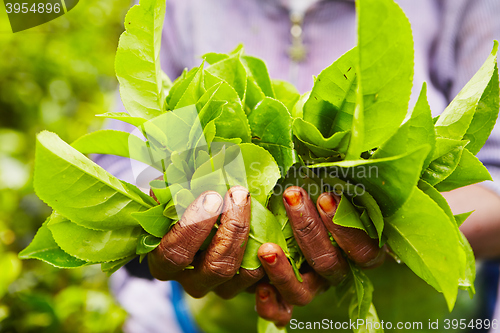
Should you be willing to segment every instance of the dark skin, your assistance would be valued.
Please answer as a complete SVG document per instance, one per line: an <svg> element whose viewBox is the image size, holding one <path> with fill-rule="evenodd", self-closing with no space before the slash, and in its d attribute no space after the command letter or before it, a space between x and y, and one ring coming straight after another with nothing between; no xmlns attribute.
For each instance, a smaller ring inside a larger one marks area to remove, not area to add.
<svg viewBox="0 0 500 333"><path fill-rule="evenodd" d="M311 302L315 296L328 288L341 282L349 272L349 267L344 255L363 268L373 268L378 266L384 261L385 251L379 248L376 240L371 239L364 231L334 225L332 219L341 198L329 193L323 193L314 204L304 189L294 186L287 188L283 195L285 207L296 239L307 261L305 267L301 271L303 282L298 281L288 260L280 247L272 243L263 244L257 252L263 267L253 271L239 269L249 232L250 210L250 199L247 190L239 185L230 189L223 200L216 192L211 191L205 192L190 205L179 222L163 238L159 246L148 259L152 275L161 280L175 280L181 283L188 294L194 297L202 297L211 290L226 300L245 290L256 290L256 310L262 318L275 322L277 326L284 326L291 320L293 306L303 306ZM217 219L221 213L221 225L206 251L198 251ZM339 246L334 246L330 241L329 231ZM194 265L194 269L183 269L189 265Z"/></svg>
<svg viewBox="0 0 500 333"><path fill-rule="evenodd" d="M240 186L235 186L228 191L224 199L215 191L207 191L201 194L187 209L180 220L162 239L160 244L151 254L148 258L149 267L153 276L160 280L177 280L189 295L199 298L212 291L224 299L228 299L243 291L257 282L264 276L265 272L261 269L251 271L240 268L249 233L250 209L250 198L248 190ZM198 251L218 219L221 214L221 224L206 251ZM195 269L184 269L189 265L193 265Z"/></svg>
<svg viewBox="0 0 500 333"><path fill-rule="evenodd" d="M316 295L322 292L332 285L336 285L344 279L349 270L348 264L340 249L354 262L362 268L375 268L383 263L385 256L385 250L378 247L377 241L372 239L362 230L338 226L333 224L332 219L336 211L340 198L330 193L324 193L319 196L316 207L304 189L294 186L285 189L283 196L285 207L296 239L307 261L306 272L302 274L303 283L299 282L295 276L291 265L285 256L281 248L275 244L269 243L264 244L259 248L258 255L271 284L265 283L259 284L256 289L256 308L259 315L263 318L274 322L278 326L284 326L291 320L293 305L302 306L312 301ZM328 232L330 232L340 248L333 245L330 240Z"/></svg>

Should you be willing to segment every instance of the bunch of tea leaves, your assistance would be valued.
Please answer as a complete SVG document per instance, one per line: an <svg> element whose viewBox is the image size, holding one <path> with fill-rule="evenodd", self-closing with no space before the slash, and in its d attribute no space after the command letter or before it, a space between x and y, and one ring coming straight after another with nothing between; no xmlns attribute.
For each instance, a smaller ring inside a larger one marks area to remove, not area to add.
<svg viewBox="0 0 500 333"><path fill-rule="evenodd" d="M186 71L173 82L160 70L159 51L166 2L158 0L143 0L129 11L116 55L116 69L122 100L128 113L107 113L101 116L126 122L137 128L133 133L103 130L87 134L70 145L53 133L41 132L37 138L34 184L37 195L55 210L41 227L30 245L19 254L23 258L37 258L61 268L71 268L100 263L102 270L111 273L136 256L143 257L154 249L191 202L205 190L214 190L223 195L233 185L247 186L251 194L251 231L242 265L245 269L257 269L260 265L256 252L265 241L279 244L289 258L297 274L304 259L294 238L284 207L280 190L292 185L321 190L310 194L314 201L322 191L333 191L342 197L333 223L347 227L362 229L382 246L387 245L395 256L444 296L451 312L460 287L474 294L475 262L471 247L458 228L469 214L454 216L441 192L491 179L487 170L475 156L488 138L498 115L499 87L496 59L497 43L481 68L438 118L432 118L424 83L414 109L408 112L413 76L413 43L410 24L401 9L391 0L357 0L358 28L358 46L346 53L316 77L312 91L302 97L290 83L271 79L263 61L245 54L242 45L229 54L206 53L200 66ZM351 275L336 289L339 302L350 296L349 312L352 319L379 320L372 302L373 286L366 275L351 262ZM91 153L115 155L141 162L143 175L153 168L159 178L149 183L156 200L137 187L116 178L84 155Z"/></svg>

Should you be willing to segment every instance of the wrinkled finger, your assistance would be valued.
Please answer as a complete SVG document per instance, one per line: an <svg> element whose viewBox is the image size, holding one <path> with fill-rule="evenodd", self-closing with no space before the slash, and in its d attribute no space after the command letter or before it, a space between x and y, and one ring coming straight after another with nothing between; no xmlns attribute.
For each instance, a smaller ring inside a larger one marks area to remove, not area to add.
<svg viewBox="0 0 500 333"><path fill-rule="evenodd" d="M303 275L303 282L298 281L291 265L281 248L277 245L272 243L266 243L261 245L258 251L258 256L266 272L270 282L275 286L284 300L291 304L302 306L308 304L320 290L324 289L327 285L327 281L319 275L315 273L313 274Z"/></svg>
<svg viewBox="0 0 500 333"><path fill-rule="evenodd" d="M289 304L281 298L276 289L268 283L259 283L256 288L256 309L259 316L266 320L274 322L278 327L282 327L286 326L292 317L293 306Z"/></svg>
<svg viewBox="0 0 500 333"><path fill-rule="evenodd" d="M218 229L209 246L204 254L204 258L201 263L201 274L203 275L206 286L210 288L214 287L232 278L236 273L240 267L246 247L250 229L250 215L251 211L250 202L250 194L248 190L241 186L234 186L226 193L224 201L224 209L221 218L221 222Z"/></svg>
<svg viewBox="0 0 500 333"><path fill-rule="evenodd" d="M334 224L332 220L340 201L339 197L330 193L322 193L317 201L317 206L322 220L325 226L330 232L340 247L342 248L349 258L362 268L373 268L378 266L384 261L385 253L378 245L378 241L369 237L367 233L360 229L344 227Z"/></svg>
<svg viewBox="0 0 500 333"><path fill-rule="evenodd" d="M187 286L190 295L194 297L201 297L219 285L231 279L236 273L240 267L248 238L250 225L250 194L243 186L235 186L226 193L224 201L224 207L219 227L207 249L201 256L194 270L183 273L179 280L182 283Z"/></svg>
<svg viewBox="0 0 500 333"><path fill-rule="evenodd" d="M195 255L215 224L222 209L222 198L216 191L208 191L203 193L187 208L182 217L162 239L158 247L152 253L148 261L152 275L156 278L162 280L170 279L175 273L180 271L190 264L193 260Z"/></svg>
<svg viewBox="0 0 500 333"><path fill-rule="evenodd" d="M339 248L333 246L327 231L313 203L305 190L300 187L293 186L286 189L283 194L285 209L290 220L295 238L307 261L312 268L319 274L326 278L333 284L337 284L342 281L349 271L348 265Z"/></svg>
<svg viewBox="0 0 500 333"><path fill-rule="evenodd" d="M253 286L260 280L264 277L265 273L264 269L261 267L255 270L249 270L241 268L239 271L239 274L235 275L232 279L216 287L214 291L220 297L224 299L230 299L242 292Z"/></svg>

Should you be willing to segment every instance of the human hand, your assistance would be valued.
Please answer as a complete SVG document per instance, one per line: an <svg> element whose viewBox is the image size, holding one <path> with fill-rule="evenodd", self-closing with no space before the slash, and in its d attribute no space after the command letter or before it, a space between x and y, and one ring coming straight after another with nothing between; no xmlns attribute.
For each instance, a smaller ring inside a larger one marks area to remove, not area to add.
<svg viewBox="0 0 500 333"><path fill-rule="evenodd" d="M255 270L240 269L250 230L250 195L247 189L241 186L234 186L227 192L224 199L215 191L207 191L203 193L187 208L182 217L162 239L159 246L152 252L148 258L149 267L152 275L159 280L177 280L189 295L198 298L212 291L224 299L229 299L254 284L264 276L264 272L262 268ZM210 233L220 214L221 222L215 235L206 250L198 251ZM185 269L189 265L193 265L194 269Z"/></svg>
<svg viewBox="0 0 500 333"><path fill-rule="evenodd" d="M304 189L295 185L286 189L283 195L284 203L292 228L294 236L306 259L308 265L301 270L303 282L298 281L290 263L280 247L276 244L268 243L264 244L259 248L258 255L271 284L267 283L260 283L256 289L256 308L259 315L266 320L273 321L278 326L284 326L290 321L294 305L302 306L308 304L319 293L325 290L331 285L337 285L346 277L349 271L349 266L341 250L341 248L348 258L362 268L373 268L379 266L384 261L385 251L378 247L377 240L372 239L362 230L335 225L332 220L340 200L338 196L331 193L324 193L319 196L316 207ZM328 232L332 235L339 247L334 246L331 241Z"/></svg>

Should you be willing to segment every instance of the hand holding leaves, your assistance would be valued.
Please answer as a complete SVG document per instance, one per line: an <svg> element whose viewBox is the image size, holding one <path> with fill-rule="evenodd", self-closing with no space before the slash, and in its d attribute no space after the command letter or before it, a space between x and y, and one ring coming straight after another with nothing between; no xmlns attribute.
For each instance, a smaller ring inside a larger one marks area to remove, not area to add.
<svg viewBox="0 0 500 333"><path fill-rule="evenodd" d="M187 208L182 217L162 239L159 245L147 258L152 275L161 280L176 280L181 283L186 291L193 297L201 297L211 290L223 298L230 298L257 282L264 274L262 269L252 270L240 269L250 232L251 198L248 190L240 186L234 186L226 194L224 200L217 192L211 191L204 192ZM219 214L221 221L207 248L198 252L216 224Z"/></svg>
<svg viewBox="0 0 500 333"><path fill-rule="evenodd" d="M366 268L375 268L383 262L385 255L385 250L378 247L377 241L369 237L365 231L353 228L344 227L335 223L334 217L341 199L331 193L324 193L320 195L315 205L305 190L300 187L293 186L286 189L283 195L283 201L295 239L303 253L308 265L301 269L300 282L297 278L290 263L280 247L271 243L266 243L259 248L258 254L271 284L264 283L257 286L256 293L257 311L262 318L275 322L279 326L284 326L291 318L291 312L294 305L302 306L311 302L315 295L333 285L345 284L351 269L343 253L351 260L359 266ZM367 305L371 304L371 294L364 297L370 298ZM333 245L330 235L334 238L337 245Z"/></svg>

